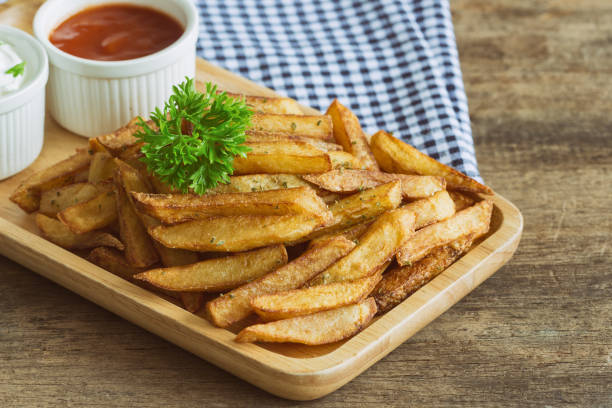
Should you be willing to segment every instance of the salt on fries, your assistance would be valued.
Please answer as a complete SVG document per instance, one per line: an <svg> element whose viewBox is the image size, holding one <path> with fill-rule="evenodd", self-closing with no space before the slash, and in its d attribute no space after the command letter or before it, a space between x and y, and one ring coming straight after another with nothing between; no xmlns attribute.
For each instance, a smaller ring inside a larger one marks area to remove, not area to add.
<svg viewBox="0 0 612 408"><path fill-rule="evenodd" d="M375 316L391 309L457 261L489 228L494 204L476 194L492 194L488 187L429 157L409 145L380 130L369 142L354 113L335 100L324 115L303 115L299 105L290 98L232 95L243 99L253 114L247 133L248 154L234 159L234 173L227 184L220 184L201 195L181 192L166 184L140 161L142 143L134 134L142 128L136 118L115 132L89 140L89 149L83 149L64 160L28 178L9 198L26 212L37 212L35 220L44 237L62 247L73 250L91 249L88 260L126 280L183 303L185 308L193 313L204 307L206 316L214 325L225 328L241 324L237 342L291 342L315 345L344 340L366 327ZM216 297L204 304L204 291ZM260 322L245 327L254 318Z"/></svg>

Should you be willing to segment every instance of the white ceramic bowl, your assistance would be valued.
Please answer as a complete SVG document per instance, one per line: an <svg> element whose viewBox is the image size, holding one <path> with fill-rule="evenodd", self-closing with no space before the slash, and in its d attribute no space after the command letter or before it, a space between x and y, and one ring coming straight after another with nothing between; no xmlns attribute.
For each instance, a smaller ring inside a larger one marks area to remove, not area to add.
<svg viewBox="0 0 612 408"><path fill-rule="evenodd" d="M26 62L25 71L25 79L20 89L12 93L0 97L0 180L15 174L27 167L36 159L42 148L44 136L45 96L45 87L48 77L48 61L45 51L38 41L27 33L12 27L0 25L0 40L4 40L13 46L22 59Z"/></svg>
<svg viewBox="0 0 612 408"><path fill-rule="evenodd" d="M195 77L195 47L198 31L198 16L196 8L190 0L124 0L120 2L155 8L172 16L181 23L185 31L176 42L164 49L145 57L120 61L95 61L74 56L55 47L49 40L50 32L67 18L88 7L116 2L112 0L48 0L38 10L33 23L34 33L47 51L50 62L47 100L49 111L55 120L66 129L86 137L92 137L111 132L124 125L136 115L147 116L157 106L162 107L172 92L172 86L183 81L185 76Z"/></svg>

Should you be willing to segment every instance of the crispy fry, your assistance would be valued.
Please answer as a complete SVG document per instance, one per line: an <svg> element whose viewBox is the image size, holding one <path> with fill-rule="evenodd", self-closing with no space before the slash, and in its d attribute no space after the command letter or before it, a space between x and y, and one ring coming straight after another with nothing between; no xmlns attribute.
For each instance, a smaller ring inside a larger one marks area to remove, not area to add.
<svg viewBox="0 0 612 408"><path fill-rule="evenodd" d="M29 213L36 211L39 207L41 193L48 190L64 186L73 183L77 174L89 167L91 156L86 149L78 149L76 153L68 158L32 175L21 184L13 193L9 199L25 211Z"/></svg>
<svg viewBox="0 0 612 408"><path fill-rule="evenodd" d="M302 187L307 187L311 185L304 181L298 176L294 174L252 174L246 175L230 177L230 184L220 184L215 188L208 191L209 194L214 193L241 193L263 191Z"/></svg>
<svg viewBox="0 0 612 408"><path fill-rule="evenodd" d="M161 288L177 291L202 291L217 292L231 289L258 278L285 264L287 260L287 253L283 245L276 245L247 252L240 253L220 258L216 258L189 265L153 269L136 275L135 279L143 280Z"/></svg>
<svg viewBox="0 0 612 408"><path fill-rule="evenodd" d="M248 135L248 143L259 142L301 142L309 144L318 149L326 152L333 151L341 151L343 147L338 144L324 141L324 140L300 136L259 132Z"/></svg>
<svg viewBox="0 0 612 408"><path fill-rule="evenodd" d="M340 231L357 224L367 222L372 220L384 212L398 207L401 202L401 183L398 181L394 181L375 188L361 192L340 200L329 207L333 215L333 221L322 228L307 236L304 240L311 240L321 236Z"/></svg>
<svg viewBox="0 0 612 408"><path fill-rule="evenodd" d="M399 265L409 265L421 259L435 248L441 246L446 245L466 235L473 234L475 239L485 234L489 228L493 206L492 202L488 200L483 200L473 206L458 212L451 217L445 220L421 229L414 234L397 253L397 260Z"/></svg>
<svg viewBox="0 0 612 408"><path fill-rule="evenodd" d="M309 215L286 215L284 216L239 216L217 217L202 219L169 226L159 226L149 230L150 235L161 244L171 248L179 248L197 251L236 252L275 244L295 241L306 236L325 222Z"/></svg>
<svg viewBox="0 0 612 408"><path fill-rule="evenodd" d="M247 132L247 134L253 134L258 132L277 133L307 137L333 142L332 131L332 125L331 118L326 115L299 115L281 114L255 113L252 117L252 127Z"/></svg>
<svg viewBox="0 0 612 408"><path fill-rule="evenodd" d="M309 247L320 244L326 241L335 237L341 236L351 241L358 242L360 237L365 233L371 224L371 222L367 222L352 226L340 231L326 234L313 239L309 242Z"/></svg>
<svg viewBox="0 0 612 408"><path fill-rule="evenodd" d="M455 205L447 191L440 191L431 197L415 201L404 206L403 208L409 209L414 212L416 216L415 225L415 229L420 229L431 224L445 219L452 216L455 212Z"/></svg>
<svg viewBox="0 0 612 408"><path fill-rule="evenodd" d="M373 188L385 183L397 180L401 180L402 190L402 196L407 199L414 199L430 197L435 193L445 189L445 182L444 178L435 176L421 176L398 174L391 174L377 171L361 170L351 170L333 170L329 172L302 176L303 179L318 186L319 187L329 191L345 193L352 193L366 189Z"/></svg>
<svg viewBox="0 0 612 408"><path fill-rule="evenodd" d="M360 163L368 170L378 170L379 168L358 119L355 114L346 107L339 103L336 98L329 107L326 113L331 117L333 125L333 134L336 142L342 145L345 151L350 153L355 156Z"/></svg>
<svg viewBox="0 0 612 408"><path fill-rule="evenodd" d="M226 327L243 319L252 313L250 300L259 295L270 294L285 290L296 289L325 269L354 248L355 244L341 237L339 237L310 249L286 265L254 281L239 287L226 294L208 302L206 306L207 314L212 322L219 327Z"/></svg>
<svg viewBox="0 0 612 408"><path fill-rule="evenodd" d="M57 213L58 219L68 227L72 231L79 234L106 227L112 223L117 219L117 214L116 199L114 191L102 191L92 199L71 206Z"/></svg>
<svg viewBox="0 0 612 408"><path fill-rule="evenodd" d="M108 153L104 152L98 152L93 155L90 166L88 177L88 182L95 184L103 180L112 179L116 165L114 161L112 156Z"/></svg>
<svg viewBox="0 0 612 408"><path fill-rule="evenodd" d="M134 210L123 187L122 181L121 168L118 168L115 174L116 194L116 203L120 229L120 236L125 245L125 256L130 265L137 267L147 267L156 263L159 259L158 255L148 234L137 214Z"/></svg>
<svg viewBox="0 0 612 408"><path fill-rule="evenodd" d="M97 152L108 152L106 148L101 144L97 138L90 138L88 142L89 147L88 152L91 156Z"/></svg>
<svg viewBox="0 0 612 408"><path fill-rule="evenodd" d="M488 187L483 185L454 169L439 162L400 140L383 131L380 131L372 136L370 143L373 152L381 168L385 171L391 173L419 174L423 175L440 176L445 177L447 184L447 188L463 190L487 194L493 194L492 190Z"/></svg>
<svg viewBox="0 0 612 408"><path fill-rule="evenodd" d="M101 246L107 246L116 248L120 250L124 250L124 245L116 238L110 234L98 231L93 231L82 234L75 234L63 224L59 221L39 213L36 216L36 223L45 238L54 243L66 249L84 249L93 248Z"/></svg>
<svg viewBox="0 0 612 408"><path fill-rule="evenodd" d="M98 189L93 185L89 183L77 183L45 191L41 195L39 212L48 216L55 217L57 213L75 204L89 200L99 194Z"/></svg>
<svg viewBox="0 0 612 408"><path fill-rule="evenodd" d="M371 297L359 303L310 315L297 317L264 324L259 324L247 327L238 334L235 340L239 342L285 342L300 343L310 345L316 345L332 343L350 337L364 328L372 319L376 312L376 303Z"/></svg>
<svg viewBox="0 0 612 408"><path fill-rule="evenodd" d="M466 236L448 245L436 248L432 252L422 259L411 266L397 267L385 273L382 280L376 287L372 294L378 306L378 313L383 313L391 309L400 303L409 296L434 278L447 268L472 246L473 241L473 237Z"/></svg>
<svg viewBox="0 0 612 408"><path fill-rule="evenodd" d="M138 117L135 117L125 126L109 134L100 136L97 138L99 143L106 148L109 153L116 157L120 155L123 152L139 143L134 134L142 129L138 123ZM150 127L154 127L154 123L151 121L145 121Z"/></svg>
<svg viewBox="0 0 612 408"><path fill-rule="evenodd" d="M375 221L359 240L359 244L347 255L312 280L308 285L313 286L338 282L355 280L373 274L383 265L392 258L414 232L415 214L409 209L401 208L384 213Z"/></svg>
<svg viewBox="0 0 612 408"><path fill-rule="evenodd" d="M357 303L367 297L381 279L382 275L378 273L350 282L340 282L317 286L280 292L275 294L258 296L251 300L251 306L256 313L266 321L280 320L319 312Z"/></svg>
<svg viewBox="0 0 612 408"><path fill-rule="evenodd" d="M237 156L234 160L234 174L277 173L303 174L312 173L319 173L331 170L331 160L328 154L306 143L300 142L284 142L268 143L263 142L259 143L247 143L251 150L245 158Z"/></svg>
<svg viewBox="0 0 612 408"><path fill-rule="evenodd" d="M350 153L343 151L329 151L328 154L331 160L332 165L332 169L344 170L345 169L362 169L363 165L359 159Z"/></svg>
<svg viewBox="0 0 612 408"><path fill-rule="evenodd" d="M201 196L185 194L164 195L156 194L132 193L132 197L137 209L167 224L171 224L191 220L217 216L258 215L271 215L308 214L318 217L327 217L326 221L331 220L331 215L322 199L316 195L314 190L308 187L299 187L290 189L274 190L259 192L218 194Z"/></svg>

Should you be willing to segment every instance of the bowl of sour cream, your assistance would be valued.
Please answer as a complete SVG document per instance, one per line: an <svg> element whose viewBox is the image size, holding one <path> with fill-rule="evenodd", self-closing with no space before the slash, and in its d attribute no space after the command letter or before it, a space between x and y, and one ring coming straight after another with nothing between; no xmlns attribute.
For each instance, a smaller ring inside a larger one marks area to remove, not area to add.
<svg viewBox="0 0 612 408"><path fill-rule="evenodd" d="M0 25L0 180L15 174L29 166L38 156L42 148L44 136L45 102L45 87L48 77L48 61L45 51L38 41L27 33L12 27Z"/></svg>

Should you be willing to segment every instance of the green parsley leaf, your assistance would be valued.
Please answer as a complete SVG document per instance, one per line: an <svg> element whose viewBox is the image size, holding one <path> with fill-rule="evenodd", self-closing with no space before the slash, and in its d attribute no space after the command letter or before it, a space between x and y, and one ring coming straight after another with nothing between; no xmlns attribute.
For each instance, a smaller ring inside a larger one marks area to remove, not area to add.
<svg viewBox="0 0 612 408"><path fill-rule="evenodd" d="M145 163L148 169L159 177L161 181L185 193L190 189L200 195L222 183L229 183L229 177L233 172L233 161L236 156L245 157L250 150L245 144L246 138L245 132L251 125L252 112L243 99L234 99L223 92L217 93L217 87L209 82L204 93L198 92L195 88L193 79L187 78L185 82L173 87L173 93L165 104L163 110L157 108L150 115L155 126L151 127L140 117L138 121L143 130L134 135L144 144L141 150L144 156L141 161Z"/></svg>
<svg viewBox="0 0 612 408"><path fill-rule="evenodd" d="M8 74L14 76L12 77L17 77L24 74L25 66L26 62L24 61L22 62L17 64L5 71L5 74Z"/></svg>

